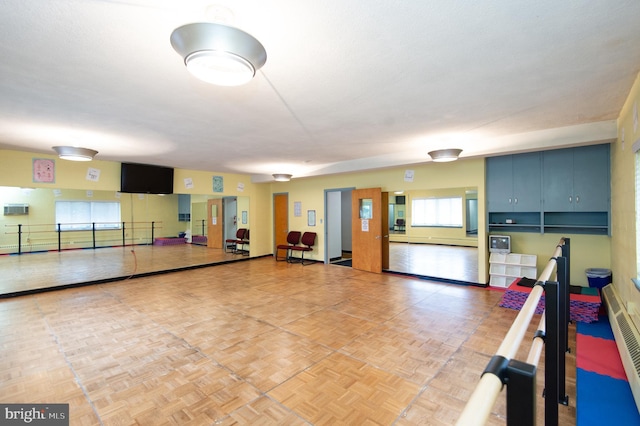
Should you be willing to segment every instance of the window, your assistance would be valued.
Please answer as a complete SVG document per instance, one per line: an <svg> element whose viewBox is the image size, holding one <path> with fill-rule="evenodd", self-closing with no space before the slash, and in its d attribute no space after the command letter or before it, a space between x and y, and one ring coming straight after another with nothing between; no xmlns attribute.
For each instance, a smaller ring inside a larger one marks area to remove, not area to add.
<svg viewBox="0 0 640 426"><path fill-rule="evenodd" d="M56 201L55 206L55 210L56 224L61 224L61 230L65 231L76 230L92 230L92 223L95 223L96 229L121 229L120 202L114 202L61 201Z"/></svg>
<svg viewBox="0 0 640 426"><path fill-rule="evenodd" d="M450 227L462 227L463 223L463 208L462 197L448 197L444 198L412 199L412 226Z"/></svg>

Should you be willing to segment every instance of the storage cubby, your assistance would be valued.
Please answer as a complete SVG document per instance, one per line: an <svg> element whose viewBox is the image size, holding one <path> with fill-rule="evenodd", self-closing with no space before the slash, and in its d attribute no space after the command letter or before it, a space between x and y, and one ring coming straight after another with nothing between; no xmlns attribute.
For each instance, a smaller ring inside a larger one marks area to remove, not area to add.
<svg viewBox="0 0 640 426"><path fill-rule="evenodd" d="M533 279L537 279L537 255L511 253L507 254L497 253L491 253L489 263L490 261L490 286L507 288L518 278L525 277Z"/></svg>

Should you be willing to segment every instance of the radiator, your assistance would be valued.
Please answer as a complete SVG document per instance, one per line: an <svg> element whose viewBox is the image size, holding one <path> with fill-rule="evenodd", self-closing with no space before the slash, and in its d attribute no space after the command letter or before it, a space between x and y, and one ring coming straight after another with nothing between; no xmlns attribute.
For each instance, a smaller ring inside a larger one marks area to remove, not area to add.
<svg viewBox="0 0 640 426"><path fill-rule="evenodd" d="M605 303L609 320L613 331L618 349L638 410L640 411L640 334L627 312L613 285L609 284L601 290Z"/></svg>

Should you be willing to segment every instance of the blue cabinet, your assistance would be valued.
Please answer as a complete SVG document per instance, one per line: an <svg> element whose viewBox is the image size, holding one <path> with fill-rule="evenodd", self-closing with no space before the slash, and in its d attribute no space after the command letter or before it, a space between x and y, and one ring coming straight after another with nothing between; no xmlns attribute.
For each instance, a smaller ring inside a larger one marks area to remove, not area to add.
<svg viewBox="0 0 640 426"><path fill-rule="evenodd" d="M526 154L492 157L487 159L487 189L488 211L513 212L522 212L541 211L541 160L540 153L528 153Z"/></svg>
<svg viewBox="0 0 640 426"><path fill-rule="evenodd" d="M610 226L610 175L609 144L590 146L487 158L486 163L488 227L490 232L539 232L575 233L608 235Z"/></svg>
<svg viewBox="0 0 640 426"><path fill-rule="evenodd" d="M548 151L543 152L543 208L545 212L600 212L609 210L610 187L609 172L609 145L595 145L591 146Z"/></svg>

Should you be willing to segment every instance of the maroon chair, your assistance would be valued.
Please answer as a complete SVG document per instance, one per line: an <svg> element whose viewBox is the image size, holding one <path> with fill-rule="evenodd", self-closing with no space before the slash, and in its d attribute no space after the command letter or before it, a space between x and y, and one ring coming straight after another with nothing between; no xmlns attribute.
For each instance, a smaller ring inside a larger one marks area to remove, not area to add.
<svg viewBox="0 0 640 426"><path fill-rule="evenodd" d="M246 247L250 245L249 234L249 229L245 229L245 230L244 234L242 238L237 239L236 244L236 253L239 253L248 257L250 253L248 248Z"/></svg>
<svg viewBox="0 0 640 426"><path fill-rule="evenodd" d="M289 261L291 253L291 249L297 246L300 242L301 236L301 232L297 231L290 231L287 236L287 244L281 244L276 247L276 261L282 261L284 260ZM285 250L285 257L283 258L279 257L278 255L281 250Z"/></svg>
<svg viewBox="0 0 640 426"><path fill-rule="evenodd" d="M225 240L225 252L232 253L238 253L238 241L242 242L245 237L245 233L247 233L247 229L243 228L239 228L241 229L237 229L235 238Z"/></svg>
<svg viewBox="0 0 640 426"><path fill-rule="evenodd" d="M299 262L303 265L305 265L304 260L304 252L312 252L314 246L317 234L314 232L305 232L302 236L301 241L300 241L302 245L297 245L290 248L291 252L290 262ZM293 253L297 251L301 253L299 258L294 257ZM312 261L307 263L313 263Z"/></svg>

